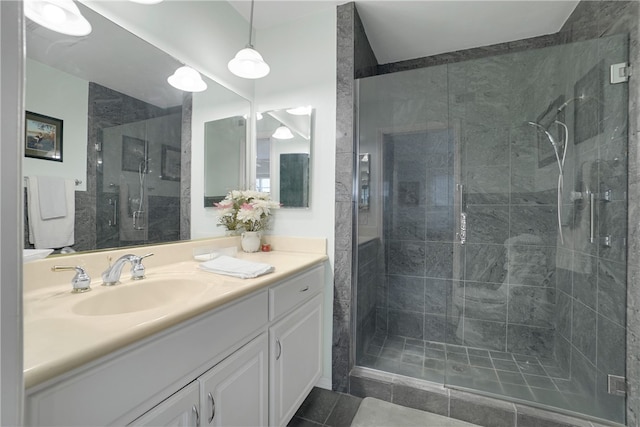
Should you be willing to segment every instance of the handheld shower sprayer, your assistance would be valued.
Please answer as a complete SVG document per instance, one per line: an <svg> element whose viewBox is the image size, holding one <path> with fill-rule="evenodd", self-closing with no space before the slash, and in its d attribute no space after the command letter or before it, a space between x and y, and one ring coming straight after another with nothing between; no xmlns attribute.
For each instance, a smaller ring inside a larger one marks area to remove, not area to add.
<svg viewBox="0 0 640 427"><path fill-rule="evenodd" d="M551 134L545 127L536 122L528 121L527 124L534 127L539 131L544 133L549 141L553 148L559 170L557 189L557 215L559 235L561 243L564 244L564 242L561 219L562 221L562 205L563 185L564 163L565 161L568 142L568 128L565 123L558 120L554 120L554 123L563 128L564 133L564 137L561 142L562 152L562 157L560 154L560 148ZM559 111L567 106L570 102L580 98L573 98L557 109Z"/></svg>

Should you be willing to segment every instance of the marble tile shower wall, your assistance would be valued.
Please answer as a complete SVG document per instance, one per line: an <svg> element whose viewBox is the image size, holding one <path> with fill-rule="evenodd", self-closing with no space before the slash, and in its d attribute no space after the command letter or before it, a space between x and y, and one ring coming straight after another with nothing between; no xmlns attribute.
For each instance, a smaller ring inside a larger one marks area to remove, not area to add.
<svg viewBox="0 0 640 427"><path fill-rule="evenodd" d="M376 302L378 290L382 288L382 283L385 279L384 274L384 253L380 238L376 238L358 244L358 271L357 282L360 286L358 286L356 312L357 310L356 336L360 338L356 341L356 360L358 360L368 346L376 331Z"/></svg>

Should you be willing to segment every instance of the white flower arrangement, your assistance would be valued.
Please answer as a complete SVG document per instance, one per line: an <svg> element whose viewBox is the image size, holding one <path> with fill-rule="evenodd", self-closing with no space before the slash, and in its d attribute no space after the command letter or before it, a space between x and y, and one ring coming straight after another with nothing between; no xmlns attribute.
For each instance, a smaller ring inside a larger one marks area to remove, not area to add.
<svg viewBox="0 0 640 427"><path fill-rule="evenodd" d="M269 193L260 192L249 190L234 190L229 192L221 202L214 204L219 211L218 225L224 226L231 231L261 231L268 228L271 211L280 207L279 203L271 200Z"/></svg>

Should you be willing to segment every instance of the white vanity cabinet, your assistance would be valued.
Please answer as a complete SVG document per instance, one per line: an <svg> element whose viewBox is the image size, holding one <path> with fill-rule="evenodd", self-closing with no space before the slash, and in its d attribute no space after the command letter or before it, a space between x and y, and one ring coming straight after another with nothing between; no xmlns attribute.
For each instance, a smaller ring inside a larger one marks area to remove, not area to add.
<svg viewBox="0 0 640 427"><path fill-rule="evenodd" d="M132 426L196 427L201 426L243 426L250 427L267 425L268 391L267 358L268 344L266 331L179 391L130 424Z"/></svg>
<svg viewBox="0 0 640 427"><path fill-rule="evenodd" d="M269 289L269 317L271 321L269 331L269 351L270 397L269 426L283 426L288 423L322 374L322 348L323 308L322 289L324 282L324 268L319 266Z"/></svg>
<svg viewBox="0 0 640 427"><path fill-rule="evenodd" d="M134 425L177 426L282 426L287 424L321 376L322 368L324 263L312 267L196 317L173 326L27 390L25 425L38 426Z"/></svg>
<svg viewBox="0 0 640 427"><path fill-rule="evenodd" d="M173 395L129 425L135 426L172 427L197 427L199 424L200 413L199 396L199 383L193 382Z"/></svg>
<svg viewBox="0 0 640 427"><path fill-rule="evenodd" d="M308 302L272 326L269 331L270 341L270 421L269 426L284 426L289 422L308 394L320 378L322 373L322 295L318 294Z"/></svg>

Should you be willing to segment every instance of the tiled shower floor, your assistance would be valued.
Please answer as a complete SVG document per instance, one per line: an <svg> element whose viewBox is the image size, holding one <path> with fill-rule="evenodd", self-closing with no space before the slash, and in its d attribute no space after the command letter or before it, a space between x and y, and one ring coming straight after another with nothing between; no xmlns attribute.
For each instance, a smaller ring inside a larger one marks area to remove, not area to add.
<svg viewBox="0 0 640 427"><path fill-rule="evenodd" d="M375 336L358 361L358 365L443 384L446 376L446 383L451 386L467 388L575 411L594 403L583 396L579 387L566 376L553 359L543 359L526 355L488 350L394 336Z"/></svg>

